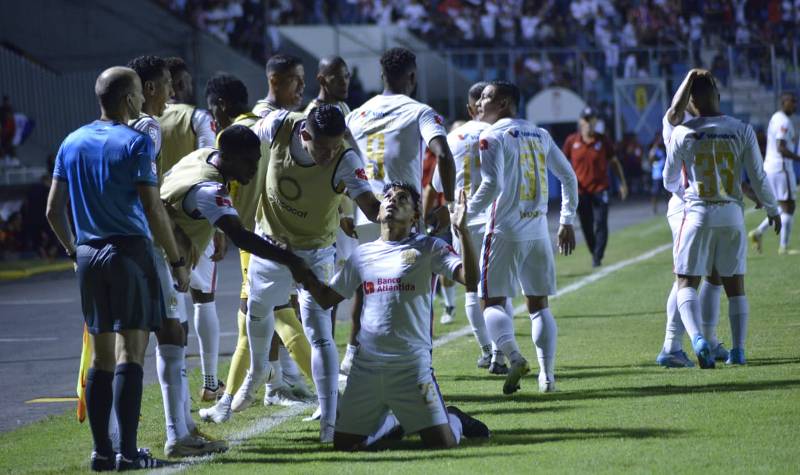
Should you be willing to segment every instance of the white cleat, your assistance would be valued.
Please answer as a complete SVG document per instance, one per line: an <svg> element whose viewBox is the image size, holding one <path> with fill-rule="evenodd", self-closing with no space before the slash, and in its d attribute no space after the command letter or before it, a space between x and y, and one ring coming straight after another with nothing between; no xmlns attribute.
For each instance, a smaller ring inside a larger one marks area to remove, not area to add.
<svg viewBox="0 0 800 475"><path fill-rule="evenodd" d="M274 372L269 364L267 364L266 375L258 378L258 381L253 378L252 374L249 370L241 386L234 396L231 406L232 412L240 412L246 410L255 400L257 389L266 382L274 377Z"/></svg>
<svg viewBox="0 0 800 475"><path fill-rule="evenodd" d="M320 442L324 444L332 444L334 439L335 426L327 421L325 420L320 420Z"/></svg>
<svg viewBox="0 0 800 475"><path fill-rule="evenodd" d="M231 418L232 414L231 403L226 404L220 401L215 405L208 408L201 408L199 411L199 415L202 421L207 422L211 422L219 424L226 422Z"/></svg>
<svg viewBox="0 0 800 475"><path fill-rule="evenodd" d="M264 399L264 406L278 405L279 406L293 406L302 404L306 402L296 397L288 386L281 386L266 392Z"/></svg>
<svg viewBox="0 0 800 475"><path fill-rule="evenodd" d="M313 411L312 415L303 419L304 422L309 422L322 419L321 418L321 407L318 405L314 412Z"/></svg>
<svg viewBox="0 0 800 475"><path fill-rule="evenodd" d="M446 307L445 312L441 315L440 319L440 323L444 325L450 324L454 321L454 317L453 315L454 311L454 307Z"/></svg>
<svg viewBox="0 0 800 475"><path fill-rule="evenodd" d="M556 386L554 378L549 378L544 377L544 378L540 377L538 381L539 391L541 393L550 393L556 391Z"/></svg>

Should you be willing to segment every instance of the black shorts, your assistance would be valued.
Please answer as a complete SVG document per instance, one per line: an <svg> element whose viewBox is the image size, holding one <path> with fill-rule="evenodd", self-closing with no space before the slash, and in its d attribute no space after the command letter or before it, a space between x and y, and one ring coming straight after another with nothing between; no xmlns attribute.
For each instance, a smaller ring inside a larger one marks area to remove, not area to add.
<svg viewBox="0 0 800 475"><path fill-rule="evenodd" d="M77 247L77 272L80 286L83 316L90 333L95 334L135 329L154 331L160 329L162 320L166 315L166 308L155 265L153 245L149 239L137 236L115 236L106 239L91 241Z"/></svg>

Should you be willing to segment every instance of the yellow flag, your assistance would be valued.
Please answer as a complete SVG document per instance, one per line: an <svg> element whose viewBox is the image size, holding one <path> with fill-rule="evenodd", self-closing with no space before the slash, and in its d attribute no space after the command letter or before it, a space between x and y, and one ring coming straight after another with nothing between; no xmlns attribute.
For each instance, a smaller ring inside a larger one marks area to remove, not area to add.
<svg viewBox="0 0 800 475"><path fill-rule="evenodd" d="M86 401L85 396L86 380L92 357L93 352L91 340L89 336L88 327L84 323L83 331L82 348L79 372L76 390L78 398L77 409L77 420L82 423L86 418Z"/></svg>

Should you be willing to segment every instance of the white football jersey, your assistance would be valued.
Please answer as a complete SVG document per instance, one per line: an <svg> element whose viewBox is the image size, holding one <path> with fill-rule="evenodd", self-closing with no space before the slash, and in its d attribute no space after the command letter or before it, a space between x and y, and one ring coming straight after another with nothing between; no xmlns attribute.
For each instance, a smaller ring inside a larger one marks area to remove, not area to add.
<svg viewBox="0 0 800 475"><path fill-rule="evenodd" d="M479 146L481 169L481 184L470 200L468 206L469 218L488 209L489 217L485 232L500 235L507 240L516 241L537 239L547 235L548 169L560 180L562 197L560 223L572 225L578 201L577 179L572 167L560 149L553 141L548 132L523 119L504 118L484 130L480 135Z"/></svg>
<svg viewBox="0 0 800 475"><path fill-rule="evenodd" d="M160 152L162 143L162 137L160 125L157 119L149 115L142 113L138 119L132 120L129 122L129 126L148 135L154 143L154 152L153 156L157 157Z"/></svg>
<svg viewBox="0 0 800 475"><path fill-rule="evenodd" d="M466 123L449 133L447 137L448 145L453 155L456 169L456 177L455 182L457 199L461 189L465 189L468 198L475 194L481 183L479 147L479 140L481 132L489 127L488 123L473 120ZM474 214L468 221L469 226L485 224L487 220L487 212ZM437 165L432 184L436 192L443 192L443 186Z"/></svg>
<svg viewBox="0 0 800 475"><path fill-rule="evenodd" d="M446 136L442 118L430 107L401 94L377 95L349 114L346 119L347 125L358 145L366 162L367 174L375 193L382 193L384 184L394 181L406 182L421 192L422 172L422 164L427 144L436 136Z"/></svg>
<svg viewBox="0 0 800 475"><path fill-rule="evenodd" d="M667 159L664 172L664 184L666 189L673 192L684 189L683 198L687 205L731 202L736 203L743 207L743 194L741 188L742 172L746 171L754 191L765 207L769 215L777 215L777 203L766 181L759 147L752 127L734 118L726 116L694 118L675 128L667 148Z"/></svg>
<svg viewBox="0 0 800 475"><path fill-rule="evenodd" d="M429 360L432 349L432 329L433 309L432 305L433 275L440 274L452 279L455 272L461 264L461 259L450 246L440 239L420 234L414 234L400 241L385 241L381 239L358 246L332 280L330 287L345 298L350 298L359 287L363 288L364 304L358 336L359 346L359 357L369 361L405 363L411 364L425 358Z"/></svg>
<svg viewBox="0 0 800 475"><path fill-rule="evenodd" d="M767 130L767 143L766 154L764 158L764 167L766 172L773 173L784 170L793 166L792 161L788 159L784 159L778 148L778 140L784 140L789 151L795 152L797 144L797 138L794 125L790 118L782 111L777 111L771 118Z"/></svg>

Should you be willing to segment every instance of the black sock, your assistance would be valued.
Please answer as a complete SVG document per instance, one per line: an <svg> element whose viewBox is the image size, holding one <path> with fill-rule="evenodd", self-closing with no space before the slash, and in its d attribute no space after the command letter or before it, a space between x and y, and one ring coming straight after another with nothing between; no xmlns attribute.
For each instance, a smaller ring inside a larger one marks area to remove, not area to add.
<svg viewBox="0 0 800 475"><path fill-rule="evenodd" d="M95 451L104 456L113 456L113 450L109 435L109 421L113 399L113 384L114 373L90 368L87 377L85 395L88 416L94 442Z"/></svg>
<svg viewBox="0 0 800 475"><path fill-rule="evenodd" d="M119 425L120 435L120 451L126 459L134 459L137 455L137 436L142 394L143 370L140 365L133 363L117 364L114 382L114 397Z"/></svg>

